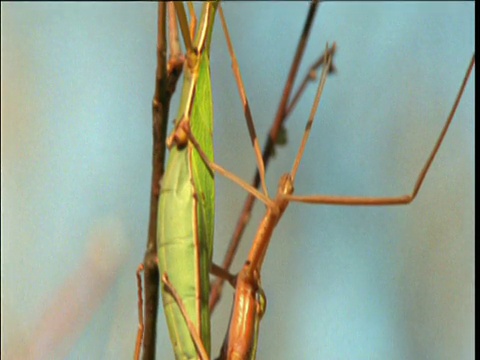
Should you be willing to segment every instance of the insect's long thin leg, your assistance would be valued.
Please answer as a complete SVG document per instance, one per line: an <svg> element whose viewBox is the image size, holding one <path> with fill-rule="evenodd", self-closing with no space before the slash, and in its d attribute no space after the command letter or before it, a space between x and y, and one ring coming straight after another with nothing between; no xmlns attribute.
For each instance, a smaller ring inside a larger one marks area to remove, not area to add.
<svg viewBox="0 0 480 360"><path fill-rule="evenodd" d="M197 24L197 18L196 16L194 7L192 2L190 1L188 1L187 5L189 10L191 22L190 23L190 35L191 39L193 39L195 35L195 31Z"/></svg>
<svg viewBox="0 0 480 360"><path fill-rule="evenodd" d="M271 207L273 205L273 201L268 197L264 194L260 192L249 184L240 178L236 175L210 160L203 150L198 142L195 137L190 130L189 123L187 122L182 122L180 125L183 129L191 142L194 146L204 162L211 170L219 173L230 180L234 182L261 201L267 206Z"/></svg>
<svg viewBox="0 0 480 360"><path fill-rule="evenodd" d="M418 176L415 184L411 193L403 196L385 197L365 197L343 196L329 196L325 195L311 196L301 196L289 195L284 197L291 201L306 203L317 204L364 206L399 205L409 204L415 199L422 185L428 171L443 141L457 109L475 63L475 53L473 55L453 105L440 134L428 158Z"/></svg>
<svg viewBox="0 0 480 360"><path fill-rule="evenodd" d="M304 134L291 172L292 182L294 182L296 174L304 152L311 130L315 117L321 98L325 85L327 76L329 72L333 57L333 53L329 52L329 48L327 43L325 54L325 65L322 70L321 78L312 108L306 125ZM335 51L335 42L332 47L332 51Z"/></svg>
<svg viewBox="0 0 480 360"><path fill-rule="evenodd" d="M222 8L219 4L218 9L227 44L232 63L232 68L236 81L240 97L243 104L245 117L249 134L255 154L263 191L266 196L268 196L268 192L265 177L265 166L263 160L262 155L251 112L243 81L241 76L239 67L231 39Z"/></svg>
<svg viewBox="0 0 480 360"><path fill-rule="evenodd" d="M143 263L138 266L136 273L137 282L138 304L138 326L134 358L136 360L140 358L144 329L143 310L143 299L142 295L143 291L142 286L142 279L141 274L144 270L144 266Z"/></svg>
<svg viewBox="0 0 480 360"><path fill-rule="evenodd" d="M317 70L320 66L325 65L325 53L323 53L310 67L308 71L297 90L292 97L292 98L286 107L285 113L285 117L288 117L295 108L297 104L308 84L308 82L316 80L316 74ZM337 71L335 65L332 63L330 67L329 74L335 73ZM332 47L328 51L334 56L336 49L336 44L334 43Z"/></svg>
<svg viewBox="0 0 480 360"><path fill-rule="evenodd" d="M178 28L177 17L176 17L174 4L172 2L168 2L168 15L169 19L168 23L169 37L169 41L170 61L175 62L175 61L179 62L184 58L182 52L179 39L178 32Z"/></svg>
<svg viewBox="0 0 480 360"><path fill-rule="evenodd" d="M211 266L210 273L218 277L228 281L232 286L234 288L235 288L236 278L237 277L216 264L212 262Z"/></svg>
<svg viewBox="0 0 480 360"><path fill-rule="evenodd" d="M168 274L164 273L161 280L168 290L172 295L178 306L181 312L188 327L191 336L194 342L201 359L204 360L209 360L208 354L204 346L201 338L194 325L190 319L184 304L180 296L176 290L170 282L168 278Z"/></svg>
<svg viewBox="0 0 480 360"><path fill-rule="evenodd" d="M180 25L180 27L184 41L187 52L192 52L194 47L193 46L192 40L193 40L190 36L190 32L187 18L183 3L179 2L174 2L174 4L176 12Z"/></svg>
<svg viewBox="0 0 480 360"><path fill-rule="evenodd" d="M209 7L211 11L206 11L206 17L205 19L201 19L201 27L199 27L197 35L198 36L196 40L197 46L197 51L202 52L206 44L209 33L209 27L211 23L211 21L209 18L213 17L214 15L211 10L213 6L214 5L210 2L206 4L208 10Z"/></svg>

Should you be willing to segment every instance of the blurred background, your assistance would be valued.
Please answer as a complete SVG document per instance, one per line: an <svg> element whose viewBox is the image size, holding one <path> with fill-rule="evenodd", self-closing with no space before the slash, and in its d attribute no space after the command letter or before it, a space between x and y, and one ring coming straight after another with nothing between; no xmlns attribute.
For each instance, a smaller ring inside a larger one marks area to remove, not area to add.
<svg viewBox="0 0 480 360"><path fill-rule="evenodd" d="M131 359L137 327L135 270L143 257L146 242L151 170L151 108L156 60L156 3L2 3L2 253L2 359ZM474 85L471 79L445 142L416 201L410 206L389 208L341 207L292 204L277 228L261 275L269 303L260 328L259 359L473 359L474 349L474 200ZM296 186L297 194L388 196L409 193L449 112L474 49L474 2L432 3L326 3L319 7L300 77L323 50L326 42L337 41L336 74L329 78ZM308 2L234 2L223 4L262 145L271 124L308 8ZM250 181L255 165L221 27L217 20L212 46L211 64L215 109L215 150L217 162ZM217 209L214 259L221 262L245 196L244 191L217 175ZM280 175L290 170L316 89L311 85L287 124L289 144L279 149L267 172L270 193L274 193ZM228 288L212 319L213 354L217 355L227 326L233 291ZM244 260L264 208L257 206L233 270L237 272ZM157 353L159 359L173 359L162 312L159 314ZM173 120L178 102L176 97L171 105Z"/></svg>

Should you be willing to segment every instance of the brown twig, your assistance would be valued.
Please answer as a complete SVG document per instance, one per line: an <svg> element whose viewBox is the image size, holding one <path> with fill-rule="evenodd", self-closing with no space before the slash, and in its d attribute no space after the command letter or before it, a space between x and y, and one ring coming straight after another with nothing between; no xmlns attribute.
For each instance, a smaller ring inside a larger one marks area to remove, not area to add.
<svg viewBox="0 0 480 360"><path fill-rule="evenodd" d="M290 70L281 100L272 126L266 141L262 156L266 168L272 155L274 154L274 148L285 121L286 120L287 108L297 73L304 53L315 14L318 7L318 1L313 1L310 5L309 10ZM242 236L250 217L253 206L256 198L252 195L248 195L238 221L233 235L230 241L228 250L223 260L222 267L228 271L232 263ZM218 277L213 284L210 297L210 309L213 311L220 298L224 280ZM257 169L254 179L251 184L257 189L261 180Z"/></svg>
<svg viewBox="0 0 480 360"><path fill-rule="evenodd" d="M175 41L175 35L178 43L178 34L170 26L170 59L168 65L166 59L166 2L159 2L158 11L157 62L155 89L152 108L153 116L153 122L152 126L153 138L152 173L150 211L147 246L144 258L145 307L144 311L145 327L143 343L143 351L142 360L155 359L156 343L156 332L159 294L159 272L157 262L157 247L156 242L158 207L158 200L160 192L160 181L164 173L166 135L170 102L183 66L183 57L178 54L180 48Z"/></svg>

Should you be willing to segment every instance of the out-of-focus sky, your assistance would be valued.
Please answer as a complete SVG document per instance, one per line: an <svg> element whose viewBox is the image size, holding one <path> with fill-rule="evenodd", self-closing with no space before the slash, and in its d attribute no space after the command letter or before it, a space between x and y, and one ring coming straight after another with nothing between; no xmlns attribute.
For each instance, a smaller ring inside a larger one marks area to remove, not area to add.
<svg viewBox="0 0 480 360"><path fill-rule="evenodd" d="M129 359L133 353L137 319L135 271L143 256L146 239L151 169L151 105L156 57L156 3L2 3L2 301L2 358L52 359ZM259 359L472 359L474 346L473 287L474 84L470 82L448 135L417 199L410 207L358 208L292 204L275 232L262 274L269 307L260 328ZM474 48L474 2L429 3L327 3L320 6L300 76L330 42L337 41L336 74L329 78L296 186L297 194L331 194L385 196L409 193L450 109ZM223 4L262 144L272 120L308 7L308 2L234 2ZM215 151L216 161L249 181L255 165L222 31L217 20L213 39L211 61L215 109ZM215 260L220 263L245 195L241 189L218 176ZM267 174L270 193L274 193L279 176L290 169L316 88L311 85L288 123L288 146L278 149ZM213 354L217 354L227 325L232 291L228 290L212 320ZM173 359L164 320L160 312L158 332L158 359ZM240 269L264 207L257 206L234 271ZM179 101L172 102L172 120Z"/></svg>

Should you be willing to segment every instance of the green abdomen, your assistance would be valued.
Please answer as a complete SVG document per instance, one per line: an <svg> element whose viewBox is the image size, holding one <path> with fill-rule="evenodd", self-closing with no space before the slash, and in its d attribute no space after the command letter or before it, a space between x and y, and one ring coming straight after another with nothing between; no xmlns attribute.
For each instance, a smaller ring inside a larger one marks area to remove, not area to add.
<svg viewBox="0 0 480 360"><path fill-rule="evenodd" d="M205 347L209 353L210 345L210 326L204 322L209 322L208 298L209 290L209 268L210 260L201 236L205 231L199 228L198 216L199 212L196 192L193 184L188 147L181 150L171 149L167 169L162 184L159 205L159 211L157 237L159 265L161 275L166 272L172 284L180 295L186 307L190 319L195 325L203 340ZM161 283L164 309L171 339L177 359L198 359L197 352L183 317L174 299L166 292Z"/></svg>

